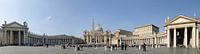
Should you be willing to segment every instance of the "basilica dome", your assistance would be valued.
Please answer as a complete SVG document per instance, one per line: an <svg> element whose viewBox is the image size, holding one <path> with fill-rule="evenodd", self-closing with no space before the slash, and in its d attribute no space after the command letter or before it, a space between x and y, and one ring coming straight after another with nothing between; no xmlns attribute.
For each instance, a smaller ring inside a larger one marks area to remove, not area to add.
<svg viewBox="0 0 200 54"><path fill-rule="evenodd" d="M97 27L96 26L94 30L97 31L103 31L103 29L100 25L99 23Z"/></svg>

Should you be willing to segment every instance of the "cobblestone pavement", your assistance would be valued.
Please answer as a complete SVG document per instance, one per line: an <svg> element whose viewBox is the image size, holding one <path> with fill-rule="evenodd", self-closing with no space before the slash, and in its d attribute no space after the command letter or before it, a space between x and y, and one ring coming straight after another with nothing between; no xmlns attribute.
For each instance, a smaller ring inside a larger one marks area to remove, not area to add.
<svg viewBox="0 0 200 54"><path fill-rule="evenodd" d="M109 50L104 50L104 48L84 48L80 51L74 51L74 48L61 49L60 47L51 47L47 48L43 47L36 47L20 46L7 46L5 47L0 47L0 54L200 54L200 50L198 49L192 49L176 48L177 49L169 48L147 48L147 52L141 52L143 51L136 49L138 48L129 48L126 50L118 50L120 49L111 51Z"/></svg>

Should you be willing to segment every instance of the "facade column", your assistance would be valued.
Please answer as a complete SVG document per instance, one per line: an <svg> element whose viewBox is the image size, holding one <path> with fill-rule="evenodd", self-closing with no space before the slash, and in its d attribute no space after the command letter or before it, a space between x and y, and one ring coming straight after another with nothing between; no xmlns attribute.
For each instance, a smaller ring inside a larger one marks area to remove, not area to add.
<svg viewBox="0 0 200 54"><path fill-rule="evenodd" d="M174 42L173 46L175 49L177 44L176 43L176 28L174 28Z"/></svg>
<svg viewBox="0 0 200 54"><path fill-rule="evenodd" d="M161 44L164 44L164 38L162 38Z"/></svg>
<svg viewBox="0 0 200 54"><path fill-rule="evenodd" d="M92 37L93 36L89 35L87 36L89 40L88 41L87 43L91 43L92 41Z"/></svg>
<svg viewBox="0 0 200 54"><path fill-rule="evenodd" d="M104 43L107 44L107 38L108 40L107 36L104 36Z"/></svg>
<svg viewBox="0 0 200 54"><path fill-rule="evenodd" d="M99 43L102 43L101 36L99 36Z"/></svg>
<svg viewBox="0 0 200 54"><path fill-rule="evenodd" d="M196 26L192 27L192 45L191 43L192 48L196 48L196 47L195 43L196 45L195 37L196 39L195 35L196 37L195 33L196 29L195 31L196 27L194 27Z"/></svg>
<svg viewBox="0 0 200 54"><path fill-rule="evenodd" d="M99 36L97 36L97 43L99 43Z"/></svg>
<svg viewBox="0 0 200 54"><path fill-rule="evenodd" d="M155 35L155 40L154 38L155 44L155 48L157 48L157 35Z"/></svg>
<svg viewBox="0 0 200 54"><path fill-rule="evenodd" d="M196 45L198 49L199 47L199 41L200 43L199 38L199 33L198 29L199 30L197 25L196 32L196 38L197 36L196 41Z"/></svg>
<svg viewBox="0 0 200 54"><path fill-rule="evenodd" d="M134 40L133 38L131 44L134 44Z"/></svg>
<svg viewBox="0 0 200 54"><path fill-rule="evenodd" d="M19 40L18 38L18 44L21 45L21 34L19 30L18 32L18 36Z"/></svg>
<svg viewBox="0 0 200 54"><path fill-rule="evenodd" d="M96 43L100 43L101 42L100 37L99 35L98 38L98 42Z"/></svg>
<svg viewBox="0 0 200 54"><path fill-rule="evenodd" d="M162 44L162 37L158 37L160 38L159 44Z"/></svg>
<svg viewBox="0 0 200 54"><path fill-rule="evenodd" d="M86 38L85 37L86 41L84 41L88 44L90 39L88 38L91 36L87 35L85 36Z"/></svg>
<svg viewBox="0 0 200 54"><path fill-rule="evenodd" d="M87 35L86 38L87 39L86 42L87 44L90 43L91 40L90 37L91 39L90 35Z"/></svg>
<svg viewBox="0 0 200 54"><path fill-rule="evenodd" d="M160 36L159 39L158 44L162 44L161 43L162 40Z"/></svg>
<svg viewBox="0 0 200 54"><path fill-rule="evenodd" d="M94 43L92 42L95 37L94 36L90 36L90 43Z"/></svg>
<svg viewBox="0 0 200 54"><path fill-rule="evenodd" d="M98 36L96 36L96 44L97 44L99 40L98 41Z"/></svg>
<svg viewBox="0 0 200 54"><path fill-rule="evenodd" d="M13 32L14 31L10 30L10 44L13 44Z"/></svg>
<svg viewBox="0 0 200 54"><path fill-rule="evenodd" d="M112 40L110 34L109 35L109 44L112 44Z"/></svg>
<svg viewBox="0 0 200 54"><path fill-rule="evenodd" d="M164 38L160 37L161 41L160 40L160 44L164 44L162 43L163 39Z"/></svg>
<svg viewBox="0 0 200 54"><path fill-rule="evenodd" d="M147 41L148 44L150 44L150 40L149 39L151 38L148 38Z"/></svg>
<svg viewBox="0 0 200 54"><path fill-rule="evenodd" d="M168 27L167 32L167 46L169 49L170 45L170 29Z"/></svg>
<svg viewBox="0 0 200 54"><path fill-rule="evenodd" d="M130 39L130 44L132 44L132 39Z"/></svg>
<svg viewBox="0 0 200 54"><path fill-rule="evenodd" d="M97 36L95 36L95 41L96 39L95 44L97 44Z"/></svg>
<svg viewBox="0 0 200 54"><path fill-rule="evenodd" d="M158 46L161 42L161 37L157 38L159 39L158 42Z"/></svg>
<svg viewBox="0 0 200 54"><path fill-rule="evenodd" d="M84 40L85 40L84 42L88 44L88 40L90 39L88 38L89 36L88 35L87 36L85 35ZM85 39L86 39L86 40Z"/></svg>
<svg viewBox="0 0 200 54"><path fill-rule="evenodd" d="M100 37L101 38L99 35L98 39L98 43L101 43Z"/></svg>
<svg viewBox="0 0 200 54"><path fill-rule="evenodd" d="M99 38L100 42L98 43L102 43L102 38L103 40L102 36L99 36Z"/></svg>
<svg viewBox="0 0 200 54"><path fill-rule="evenodd" d="M187 39L188 39L187 34L187 27L185 27L184 32L184 42L183 42L185 47L187 48L188 47L187 42L188 44Z"/></svg>

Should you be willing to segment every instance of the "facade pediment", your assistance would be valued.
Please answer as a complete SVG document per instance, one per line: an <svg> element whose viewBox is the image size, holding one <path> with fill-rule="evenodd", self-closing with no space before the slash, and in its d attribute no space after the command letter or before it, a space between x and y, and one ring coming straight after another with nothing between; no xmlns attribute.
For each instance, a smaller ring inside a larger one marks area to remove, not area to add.
<svg viewBox="0 0 200 54"><path fill-rule="evenodd" d="M22 27L22 26L17 24L13 24L8 26L6 27Z"/></svg>
<svg viewBox="0 0 200 54"><path fill-rule="evenodd" d="M177 24L186 23L197 22L197 20L193 18L188 17L186 16L181 15L177 16L174 20L172 20L167 24Z"/></svg>
<svg viewBox="0 0 200 54"><path fill-rule="evenodd" d="M190 20L182 18L178 18L178 19L172 22L172 24L178 23L189 22L193 22Z"/></svg>
<svg viewBox="0 0 200 54"><path fill-rule="evenodd" d="M20 24L16 22L11 22L13 23L5 24L4 23L3 27L15 27L20 28L24 28L25 26Z"/></svg>

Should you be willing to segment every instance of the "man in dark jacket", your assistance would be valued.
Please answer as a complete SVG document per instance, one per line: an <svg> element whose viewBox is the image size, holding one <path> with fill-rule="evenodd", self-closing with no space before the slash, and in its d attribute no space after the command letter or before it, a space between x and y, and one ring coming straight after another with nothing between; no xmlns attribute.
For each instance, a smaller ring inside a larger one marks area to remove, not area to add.
<svg viewBox="0 0 200 54"><path fill-rule="evenodd" d="M142 46L144 52L146 52L146 44L144 42Z"/></svg>

